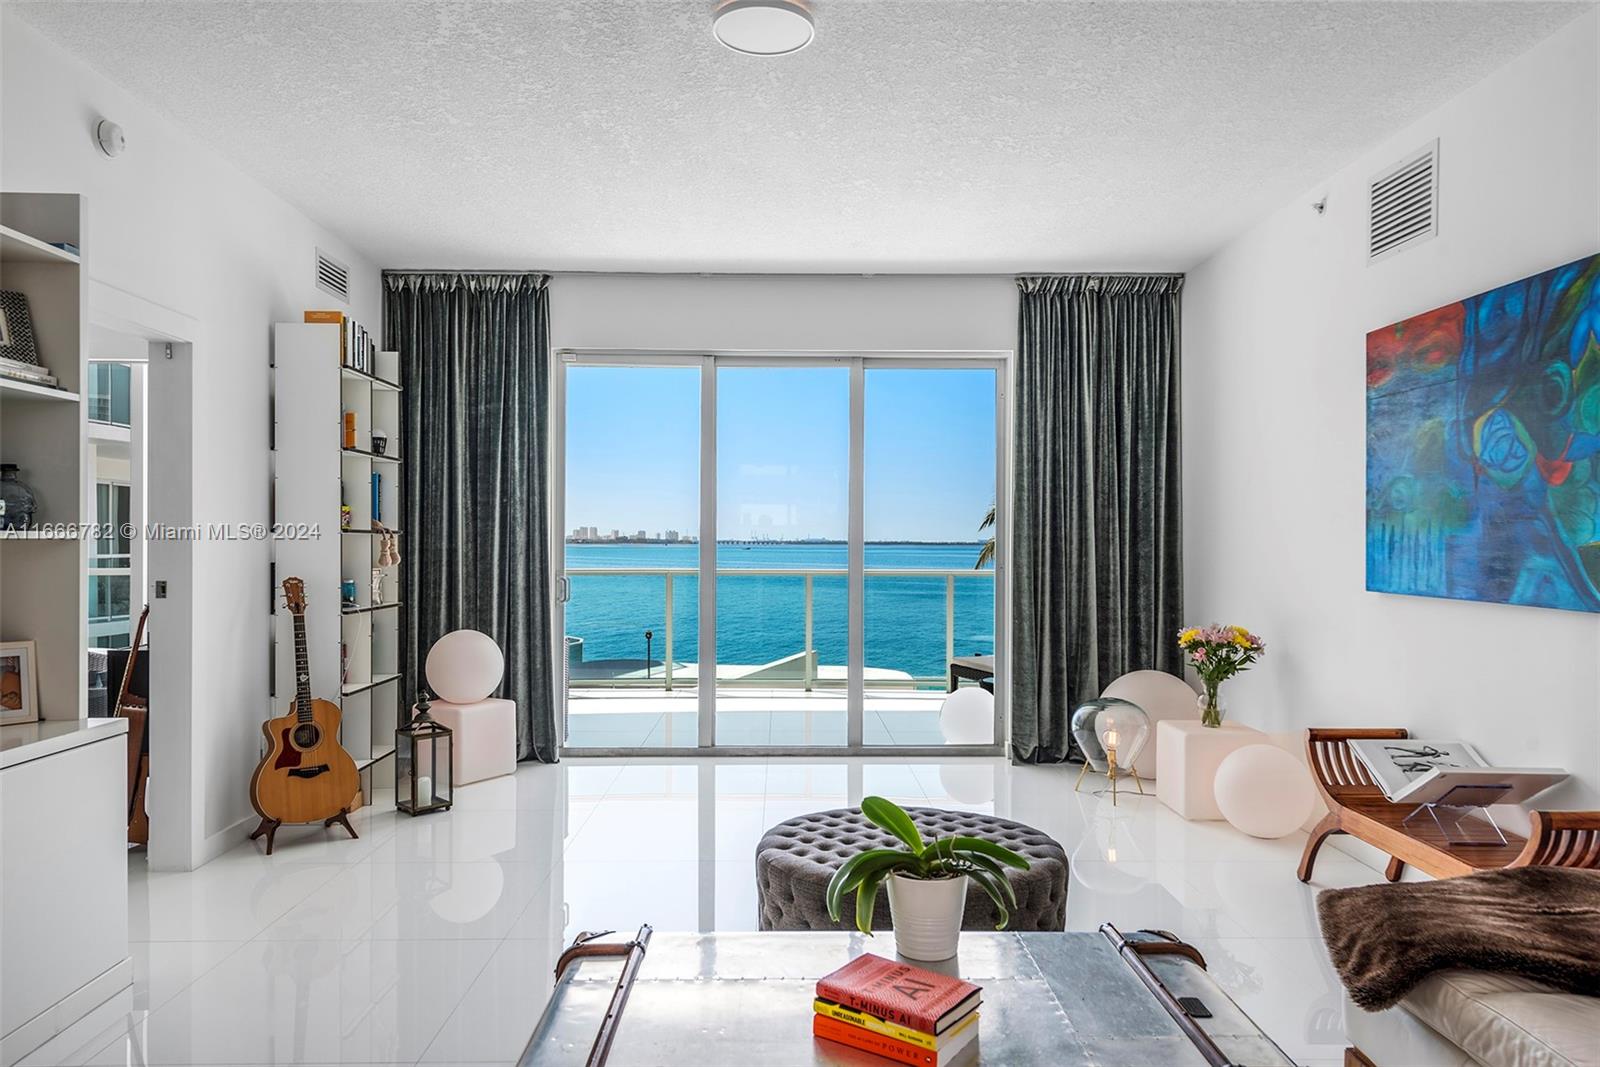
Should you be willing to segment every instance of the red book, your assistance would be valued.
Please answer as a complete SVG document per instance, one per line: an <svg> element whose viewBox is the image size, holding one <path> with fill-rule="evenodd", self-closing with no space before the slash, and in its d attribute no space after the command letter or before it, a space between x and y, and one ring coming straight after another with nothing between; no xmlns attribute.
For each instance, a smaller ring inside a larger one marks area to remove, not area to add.
<svg viewBox="0 0 1600 1067"><path fill-rule="evenodd" d="M816 982L816 996L927 1034L940 1035L977 1006L981 998L981 988L969 982L870 954L864 954Z"/></svg>
<svg viewBox="0 0 1600 1067"><path fill-rule="evenodd" d="M945 1047L936 1051L897 1040L864 1028L821 1015L813 1015L813 1032L815 1037L838 1042L851 1047L916 1067L946 1067L962 1057L976 1041L978 1030L977 1019L969 1016L966 1023L958 1027L959 1032Z"/></svg>

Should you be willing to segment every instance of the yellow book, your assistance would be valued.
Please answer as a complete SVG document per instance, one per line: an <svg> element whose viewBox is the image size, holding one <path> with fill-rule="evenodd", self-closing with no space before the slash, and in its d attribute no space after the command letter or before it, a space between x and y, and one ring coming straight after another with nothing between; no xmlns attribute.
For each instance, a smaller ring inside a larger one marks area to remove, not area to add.
<svg viewBox="0 0 1600 1067"><path fill-rule="evenodd" d="M814 1009L817 1014L859 1027L898 1041L935 1051L976 1022L979 1012L974 1011L965 1019L941 1035L936 1036L892 1023L836 1003L818 998L814 1000Z"/></svg>

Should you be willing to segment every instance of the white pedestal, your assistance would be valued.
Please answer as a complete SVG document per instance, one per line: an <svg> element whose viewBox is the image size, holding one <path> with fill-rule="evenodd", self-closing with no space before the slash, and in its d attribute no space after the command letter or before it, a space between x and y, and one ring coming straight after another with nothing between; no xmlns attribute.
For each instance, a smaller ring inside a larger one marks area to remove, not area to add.
<svg viewBox="0 0 1600 1067"><path fill-rule="evenodd" d="M516 708L514 701L490 698L469 704L458 704L437 700L430 704L430 715L454 732L452 749L453 757L452 778L455 785L463 785L491 778L515 773L517 761Z"/></svg>
<svg viewBox="0 0 1600 1067"><path fill-rule="evenodd" d="M1167 720L1157 723L1157 768L1156 793L1160 801L1186 819L1193 821L1220 820L1223 816L1215 801L1213 784L1217 769L1224 758L1237 749L1247 745L1267 742L1266 734L1241 724L1225 723L1220 727L1210 728L1193 721Z"/></svg>

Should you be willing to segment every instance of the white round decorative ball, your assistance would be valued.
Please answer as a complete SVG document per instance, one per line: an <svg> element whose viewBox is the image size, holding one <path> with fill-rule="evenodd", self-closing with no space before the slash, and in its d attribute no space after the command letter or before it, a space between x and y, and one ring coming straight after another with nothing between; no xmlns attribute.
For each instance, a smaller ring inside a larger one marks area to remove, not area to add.
<svg viewBox="0 0 1600 1067"><path fill-rule="evenodd" d="M1269 744L1251 744L1236 750L1223 759L1214 777L1215 800L1224 817L1237 830L1258 838L1281 838L1300 828L1311 815L1315 802L1315 792L1307 767L1285 750Z"/></svg>
<svg viewBox="0 0 1600 1067"><path fill-rule="evenodd" d="M994 696L977 685L958 689L948 695L943 703L940 714L940 728L946 743L967 745L990 744L994 741Z"/></svg>
<svg viewBox="0 0 1600 1067"><path fill-rule="evenodd" d="M500 684L504 669L504 656L493 640L483 633L472 630L457 630L443 636L430 648L425 665L425 672L431 689L438 698L448 703L461 704L474 703L488 698Z"/></svg>

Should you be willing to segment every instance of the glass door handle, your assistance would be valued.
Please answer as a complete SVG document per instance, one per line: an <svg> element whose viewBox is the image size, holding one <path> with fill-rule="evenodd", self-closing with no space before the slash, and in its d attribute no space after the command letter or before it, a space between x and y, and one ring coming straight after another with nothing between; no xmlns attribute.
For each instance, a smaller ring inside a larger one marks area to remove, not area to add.
<svg viewBox="0 0 1600 1067"><path fill-rule="evenodd" d="M570 602L570 581L565 575L557 576L557 584L558 602L564 604Z"/></svg>

